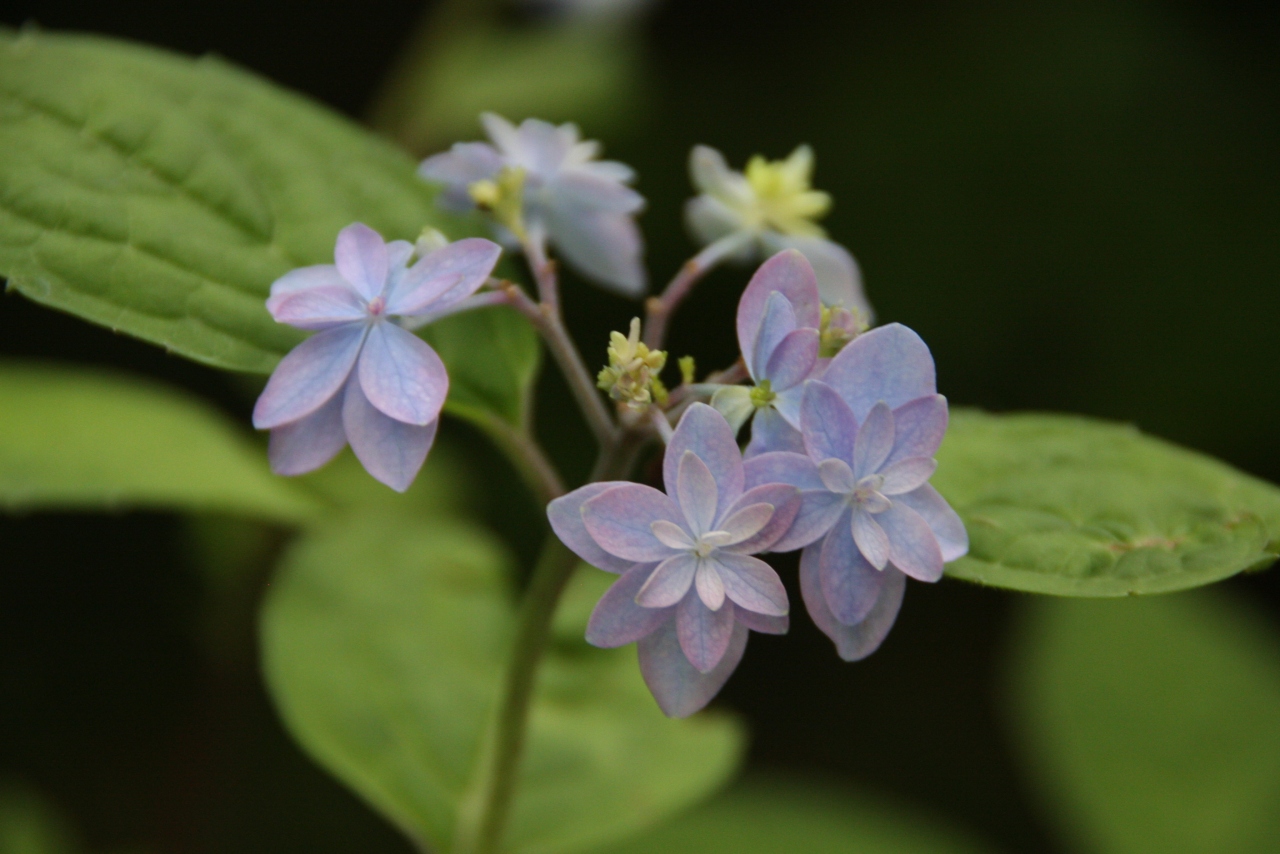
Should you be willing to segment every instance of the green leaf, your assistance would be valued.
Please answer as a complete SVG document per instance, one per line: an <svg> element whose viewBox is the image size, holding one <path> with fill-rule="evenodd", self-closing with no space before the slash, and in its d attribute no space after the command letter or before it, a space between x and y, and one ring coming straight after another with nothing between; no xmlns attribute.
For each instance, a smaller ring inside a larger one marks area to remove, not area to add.
<svg viewBox="0 0 1280 854"><path fill-rule="evenodd" d="M310 754L420 843L449 851L461 822L474 821L484 752L515 621L509 560L488 534L459 523L410 523L370 518L352 520L310 533L290 553L265 605L262 628L266 678L286 723ZM715 789L734 770L743 742L735 722L712 714L674 722L662 717L639 677L633 649L595 650L581 641L586 602L598 593L603 573L593 570L577 583L557 624L555 646L540 672L528 744L507 839L508 851L544 854L585 850L649 825Z"/></svg>
<svg viewBox="0 0 1280 854"><path fill-rule="evenodd" d="M0 854L72 854L83 849L65 816L33 791L13 784L5 784L0 790Z"/></svg>
<svg viewBox="0 0 1280 854"><path fill-rule="evenodd" d="M1237 854L1280 851L1280 633L1250 608L1217 592L1201 591L1192 594L1117 602L1035 601L1015 640L1014 703L1016 729L1028 766L1037 773L1054 818L1075 849L1103 854Z"/></svg>
<svg viewBox="0 0 1280 854"><path fill-rule="evenodd" d="M500 307L472 311L448 317L425 328L422 335L437 351L449 370L450 388L445 410L485 428L489 419L495 416L518 428L524 426L529 410L529 397L539 366L541 349L537 335L528 321L513 309Z"/></svg>
<svg viewBox="0 0 1280 854"><path fill-rule="evenodd" d="M806 782L760 778L740 784L700 807L653 831L619 846L610 847L599 854L832 854L974 854L988 849L924 816L836 787Z"/></svg>
<svg viewBox="0 0 1280 854"><path fill-rule="evenodd" d="M264 449L232 427L226 419L201 402L152 383L99 371L11 363L0 366L0 506L7 510L153 508L224 512L285 522L300 522L312 516L320 507L308 494L269 472Z"/></svg>
<svg viewBox="0 0 1280 854"><path fill-rule="evenodd" d="M1131 426L1072 416L1035 414L997 415L961 410L953 412L949 431L938 454L939 467L933 482L964 519L971 541L970 555L947 566L952 577L1015 590L1056 595L1101 597L1168 592L1207 584L1240 572L1269 566L1280 551L1280 489L1244 474L1219 461L1140 433Z"/></svg>

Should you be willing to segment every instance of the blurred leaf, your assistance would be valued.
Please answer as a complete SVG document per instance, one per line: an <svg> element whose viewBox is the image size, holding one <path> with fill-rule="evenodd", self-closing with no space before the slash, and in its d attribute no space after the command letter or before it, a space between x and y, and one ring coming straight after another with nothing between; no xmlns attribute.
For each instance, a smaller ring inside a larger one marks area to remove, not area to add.
<svg viewBox="0 0 1280 854"><path fill-rule="evenodd" d="M378 808L413 839L448 851L462 821L473 815L480 764L515 620L509 560L488 534L459 522L412 523L378 518L353 519L310 534L291 551L265 605L262 628L266 678L286 723L312 756ZM715 789L735 768L743 742L735 723L712 714L681 722L664 719L641 682L633 649L595 650L581 641L582 600L594 594L590 579L574 587L555 645L540 674L528 746L508 837L511 852L582 851L647 826Z"/></svg>
<svg viewBox="0 0 1280 854"><path fill-rule="evenodd" d="M1150 854L1275 852L1280 845L1280 635L1251 610L1217 593L1201 593L1118 602L1037 601L1015 639L1015 721L1028 764L1038 775L1062 831L1082 850L1111 854Z"/></svg>
<svg viewBox="0 0 1280 854"><path fill-rule="evenodd" d="M370 477L349 448L324 467L298 480L342 512L375 513L385 517L410 519L455 513L464 514L472 497L472 483L449 437L438 436L419 475L405 493L397 493Z"/></svg>
<svg viewBox="0 0 1280 854"><path fill-rule="evenodd" d="M194 511L218 511L291 523L309 519L320 507L310 496L289 482L270 473L263 448L243 436L207 405L176 391L135 379L97 371L46 366L6 364L0 367L0 507L8 510L161 508Z"/></svg>
<svg viewBox="0 0 1280 854"><path fill-rule="evenodd" d="M43 799L26 788L8 784L0 789L0 854L73 854L81 849L65 817Z"/></svg>
<svg viewBox="0 0 1280 854"><path fill-rule="evenodd" d="M495 416L514 426L523 426L528 416L530 395L540 362L540 343L536 333L526 319L512 309L501 307L472 311L448 317L425 328L422 335L437 351L449 370L450 388L445 410L485 428L490 417Z"/></svg>
<svg viewBox="0 0 1280 854"><path fill-rule="evenodd" d="M795 781L755 779L739 785L656 830L621 845L608 848L600 854L850 854L970 854L986 849L925 817L838 788Z"/></svg>
<svg viewBox="0 0 1280 854"><path fill-rule="evenodd" d="M958 409L938 455L939 467L933 482L965 520L971 542L970 555L947 566L948 575L984 584L1035 593L1098 597L1167 592L1204 585L1243 571L1268 566L1280 551L1280 490L1211 458L1143 434L1131 426L1073 416L1034 414L995 415Z"/></svg>

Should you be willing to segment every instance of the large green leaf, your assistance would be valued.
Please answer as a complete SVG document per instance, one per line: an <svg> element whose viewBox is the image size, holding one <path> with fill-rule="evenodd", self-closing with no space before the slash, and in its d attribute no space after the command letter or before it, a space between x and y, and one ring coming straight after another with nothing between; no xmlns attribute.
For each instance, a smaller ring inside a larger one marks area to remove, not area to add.
<svg viewBox="0 0 1280 854"><path fill-rule="evenodd" d="M1251 609L1216 592L1203 591L1175 596L1115 602L1037 600L1015 640L1015 724L1029 767L1038 773L1051 814L1077 850L1113 854L1247 854L1280 850L1280 633Z"/></svg>
<svg viewBox="0 0 1280 854"><path fill-rule="evenodd" d="M68 509L172 508L195 511L216 511L293 523L311 517L320 506L305 492L268 471L265 451L207 405L165 387L100 371L8 363L0 368L0 508L11 510Z"/></svg>
<svg viewBox="0 0 1280 854"><path fill-rule="evenodd" d="M7 784L0 787L0 854L72 854L83 849L65 816L33 791L21 786Z"/></svg>
<svg viewBox="0 0 1280 854"><path fill-rule="evenodd" d="M371 802L415 840L446 851L474 820L484 751L515 620L508 560L489 535L459 523L396 522L381 518L353 519L307 535L290 553L265 605L262 641L268 682L288 727L317 760ZM633 650L595 650L581 640L589 601L600 592L604 573L583 570L556 625L557 641L541 672L528 745L507 840L510 852L560 852L584 850L647 826L713 790L734 770L743 739L734 722L711 714L680 722L664 719L640 680Z"/></svg>
<svg viewBox="0 0 1280 854"><path fill-rule="evenodd" d="M222 368L266 373L303 334L273 321L263 305L271 282L294 266L331 262L338 230L354 221L364 221L388 238L414 238L428 222L456 237L479 232L479 221L446 219L433 203L434 191L416 176L412 159L336 114L211 56L195 60L110 39L0 30L0 236L0 271L12 287L37 301L166 347L181 355ZM467 418L498 416L515 423L537 363L536 337L526 322L508 310L490 310L444 320L430 337L459 344L442 353L454 379L451 401Z"/></svg>
<svg viewBox="0 0 1280 854"><path fill-rule="evenodd" d="M1204 585L1248 569L1268 566L1280 551L1280 489L1238 471L1221 462L1143 434L1130 426L1071 416L1036 414L995 415L963 410L953 412L951 426L938 456L939 467L933 482L965 520L971 542L970 555L948 566L950 576L1011 589L1068 596L1111 596L1166 592Z"/></svg>
<svg viewBox="0 0 1280 854"><path fill-rule="evenodd" d="M827 785L765 778L743 783L658 829L607 850L600 854L835 854L974 854L987 849L930 819L854 792Z"/></svg>

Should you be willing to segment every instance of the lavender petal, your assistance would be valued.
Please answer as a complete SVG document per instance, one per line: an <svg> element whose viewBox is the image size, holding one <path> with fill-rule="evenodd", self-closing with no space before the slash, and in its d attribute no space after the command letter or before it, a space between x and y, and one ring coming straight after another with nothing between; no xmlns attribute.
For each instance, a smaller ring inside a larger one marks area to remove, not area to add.
<svg viewBox="0 0 1280 854"><path fill-rule="evenodd" d="M672 550L663 544L652 534L651 523L658 520L666 520L683 526L684 521L679 509L668 496L650 487L634 483L621 483L583 502L580 513L588 533L604 550L620 558L637 562L655 562L664 560L672 555Z"/></svg>
<svg viewBox="0 0 1280 854"><path fill-rule="evenodd" d="M645 681L663 713L672 718L688 717L706 706L722 687L739 663L745 650L748 634L747 626L735 622L728 646L716 667L708 673L700 673L690 664L681 647L675 620L669 620L638 644L640 668Z"/></svg>
<svg viewBox="0 0 1280 854"><path fill-rule="evenodd" d="M903 504L919 513L929 526L939 544L944 561L949 562L957 559L967 554L969 547L969 538L963 522L955 511L933 486L926 484L911 492L896 496L893 500L895 504Z"/></svg>
<svg viewBox="0 0 1280 854"><path fill-rule="evenodd" d="M371 476L398 492L403 492L408 489L425 460L435 437L438 421L433 421L425 425L413 425L391 418L373 406L365 396L358 381L353 378L346 386L342 417L344 428L354 453Z"/></svg>
<svg viewBox="0 0 1280 854"><path fill-rule="evenodd" d="M280 475L291 476L303 474L319 468L329 462L347 443L342 421L343 395L339 392L313 413L298 421L282 425L271 430L269 444L269 458L272 471Z"/></svg>
<svg viewBox="0 0 1280 854"><path fill-rule="evenodd" d="M815 624L835 643L839 657L846 661L855 661L867 657L878 648L892 627L900 608L905 588L905 576L890 567L884 569L885 579L876 602L863 620L852 626L841 624L832 613L824 598L820 583L818 545L805 548L800 561L801 592L808 611Z"/></svg>
<svg viewBox="0 0 1280 854"><path fill-rule="evenodd" d="M335 261L338 271L367 302L382 294L389 272L389 262L386 244L378 233L363 223L352 223L339 233L335 249Z"/></svg>
<svg viewBox="0 0 1280 854"><path fill-rule="evenodd" d="M340 390L351 372L364 341L365 329L361 324L351 324L317 333L305 340L284 357L275 369L254 408L253 423L256 429L269 429L297 421L316 411Z"/></svg>
<svg viewBox="0 0 1280 854"><path fill-rule="evenodd" d="M447 396L449 381L446 369L441 359L425 341L393 323L384 321L372 325L359 361L358 372L360 384L368 400L383 413L396 420L415 425L424 425L436 420Z"/></svg>
<svg viewBox="0 0 1280 854"><path fill-rule="evenodd" d="M735 623L732 608L724 607L714 610L705 605L699 596L686 596L677 607L676 623L680 646L689 662L698 671L705 674L715 669L727 650L732 636Z"/></svg>
<svg viewBox="0 0 1280 854"><path fill-rule="evenodd" d="M598 545L588 532L582 518L582 504L607 490L625 483L615 481L590 483L552 501L547 508L547 516L553 530L565 545L586 562L602 570L615 573L626 573L636 562L613 556Z"/></svg>
<svg viewBox="0 0 1280 854"><path fill-rule="evenodd" d="M678 472L679 463L685 451L692 451L708 468L716 481L718 497L717 507L728 507L742 494L744 480L742 456L737 444L734 432L722 415L706 404L696 403L688 408L673 433L665 454L663 468L664 483L669 494L677 494Z"/></svg>
<svg viewBox="0 0 1280 854"><path fill-rule="evenodd" d="M936 394L936 377L933 359L926 344L915 332L904 326L894 323L873 329L859 336L847 345L832 359L823 376L823 381L834 388L850 406L859 421L864 420L876 402L884 401L891 410L918 398Z"/></svg>
<svg viewBox="0 0 1280 854"><path fill-rule="evenodd" d="M906 575L921 581L934 582L942 578L944 562L939 544L927 522L921 515L903 503L895 502L890 508L876 517L887 536L890 544L889 561Z"/></svg>
<svg viewBox="0 0 1280 854"><path fill-rule="evenodd" d="M593 610L588 623L586 634L587 642L600 648L615 648L640 640L653 632L664 622L675 619L674 608L648 608L638 605L635 601L636 595L654 569L653 564L637 564L627 571L606 591Z"/></svg>

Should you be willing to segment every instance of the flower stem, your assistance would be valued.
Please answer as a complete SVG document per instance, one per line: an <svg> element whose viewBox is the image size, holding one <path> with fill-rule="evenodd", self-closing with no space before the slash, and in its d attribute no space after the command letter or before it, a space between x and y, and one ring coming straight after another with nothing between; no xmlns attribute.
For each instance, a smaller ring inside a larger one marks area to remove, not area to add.
<svg viewBox="0 0 1280 854"><path fill-rule="evenodd" d="M521 245L537 286L539 295L539 301L545 306L549 307L552 313L559 317L559 302L558 277L554 263L548 257L546 251L546 240L540 226L534 225L521 237Z"/></svg>
<svg viewBox="0 0 1280 854"><path fill-rule="evenodd" d="M564 494L566 490L557 471L535 439L527 431L516 427L496 416L487 416L481 423L482 429L507 455L541 504L545 504Z"/></svg>
<svg viewBox="0 0 1280 854"><path fill-rule="evenodd" d="M735 232L709 244L685 263L660 296L650 298L646 304L645 343L652 349L661 349L665 340L667 322L702 277L727 257L740 249L751 235Z"/></svg>

